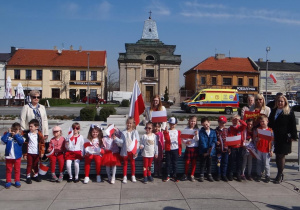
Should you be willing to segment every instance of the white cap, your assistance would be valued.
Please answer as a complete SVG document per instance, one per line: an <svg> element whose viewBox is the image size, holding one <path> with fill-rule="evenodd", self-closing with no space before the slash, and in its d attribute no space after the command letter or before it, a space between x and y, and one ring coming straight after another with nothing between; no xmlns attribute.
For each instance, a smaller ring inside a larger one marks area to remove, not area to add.
<svg viewBox="0 0 300 210"><path fill-rule="evenodd" d="M168 123L173 124L177 124L177 119L175 117L171 117L170 119L169 117Z"/></svg>

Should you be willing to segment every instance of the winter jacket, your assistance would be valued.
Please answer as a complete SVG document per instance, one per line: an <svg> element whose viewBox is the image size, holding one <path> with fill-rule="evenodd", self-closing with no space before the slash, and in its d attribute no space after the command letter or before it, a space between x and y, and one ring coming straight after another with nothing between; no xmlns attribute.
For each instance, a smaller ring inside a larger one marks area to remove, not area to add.
<svg viewBox="0 0 300 210"><path fill-rule="evenodd" d="M41 156L45 154L45 145L44 138L43 134L39 131L38 132L38 152L39 156ZM28 150L29 137L28 135L30 131L29 130L25 130L27 131L24 131L24 135L23 135L25 139L25 141L22 148L23 156L27 156Z"/></svg>
<svg viewBox="0 0 300 210"><path fill-rule="evenodd" d="M217 139L216 131L212 129L210 129L210 132L209 137L207 134L204 128L203 127L200 129L199 136L199 154L201 155L205 153L209 152L210 148L211 150L211 151L209 155L212 156L213 154L213 153Z"/></svg>
<svg viewBox="0 0 300 210"><path fill-rule="evenodd" d="M5 156L10 156L10 153L12 148L12 144L14 144L13 147L14 149L15 159L18 159L22 157L22 146L24 142L24 138L19 134L14 134L16 135L12 136L11 133L7 132L2 136L1 140L6 144L5 152Z"/></svg>
<svg viewBox="0 0 300 210"><path fill-rule="evenodd" d="M171 151L171 138L170 140L169 132L167 131L163 131L165 142L165 151ZM178 152L180 156L182 152L182 145L180 135L181 135L181 131L178 131Z"/></svg>

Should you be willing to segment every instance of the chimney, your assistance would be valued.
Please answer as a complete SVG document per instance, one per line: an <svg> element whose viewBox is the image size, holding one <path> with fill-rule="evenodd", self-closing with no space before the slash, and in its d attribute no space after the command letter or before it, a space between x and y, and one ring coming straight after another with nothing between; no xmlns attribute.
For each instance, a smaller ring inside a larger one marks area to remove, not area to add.
<svg viewBox="0 0 300 210"><path fill-rule="evenodd" d="M263 58L259 58L258 61L259 62L263 62Z"/></svg>
<svg viewBox="0 0 300 210"><path fill-rule="evenodd" d="M16 47L12 46L11 49L11 54L14 54L18 49Z"/></svg>
<svg viewBox="0 0 300 210"><path fill-rule="evenodd" d="M225 58L225 54L215 54L215 59L224 59Z"/></svg>
<svg viewBox="0 0 300 210"><path fill-rule="evenodd" d="M286 63L286 60L281 60L281 63Z"/></svg>
<svg viewBox="0 0 300 210"><path fill-rule="evenodd" d="M70 46L70 51L74 50L73 49L73 45Z"/></svg>

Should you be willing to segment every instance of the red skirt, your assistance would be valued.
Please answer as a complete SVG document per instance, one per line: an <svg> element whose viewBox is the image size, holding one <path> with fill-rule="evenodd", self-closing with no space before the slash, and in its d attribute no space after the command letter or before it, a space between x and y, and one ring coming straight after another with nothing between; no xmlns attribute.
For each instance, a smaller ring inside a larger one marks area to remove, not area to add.
<svg viewBox="0 0 300 210"><path fill-rule="evenodd" d="M199 151L198 147L186 147L184 159L185 157L185 160L192 160L197 159L199 155Z"/></svg>
<svg viewBox="0 0 300 210"><path fill-rule="evenodd" d="M110 150L105 150L105 152L102 158L102 165L105 166L111 166L109 167L116 166L121 166L120 155L119 153L112 153L112 151Z"/></svg>
<svg viewBox="0 0 300 210"><path fill-rule="evenodd" d="M74 160L78 159L80 160L82 159L82 155L81 151L67 151L65 154L65 160Z"/></svg>

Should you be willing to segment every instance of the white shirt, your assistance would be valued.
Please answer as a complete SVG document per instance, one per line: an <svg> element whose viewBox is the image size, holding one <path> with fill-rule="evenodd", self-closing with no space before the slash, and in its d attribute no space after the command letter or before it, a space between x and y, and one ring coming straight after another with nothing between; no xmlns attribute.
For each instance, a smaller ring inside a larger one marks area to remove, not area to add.
<svg viewBox="0 0 300 210"><path fill-rule="evenodd" d="M157 139L156 135L152 133L152 135L148 136L150 135L144 134L142 137L140 145L143 147L142 156L145 157L154 157L155 154L158 154Z"/></svg>
<svg viewBox="0 0 300 210"><path fill-rule="evenodd" d="M205 131L209 137L210 133L210 128L209 130L205 130Z"/></svg>
<svg viewBox="0 0 300 210"><path fill-rule="evenodd" d="M178 143L178 131L176 130L169 130L169 134L171 143L171 148L169 149L174 150L175 150L179 148Z"/></svg>
<svg viewBox="0 0 300 210"><path fill-rule="evenodd" d="M28 135L29 139L28 146L28 153L31 154L38 154L38 135L34 133L29 132Z"/></svg>

